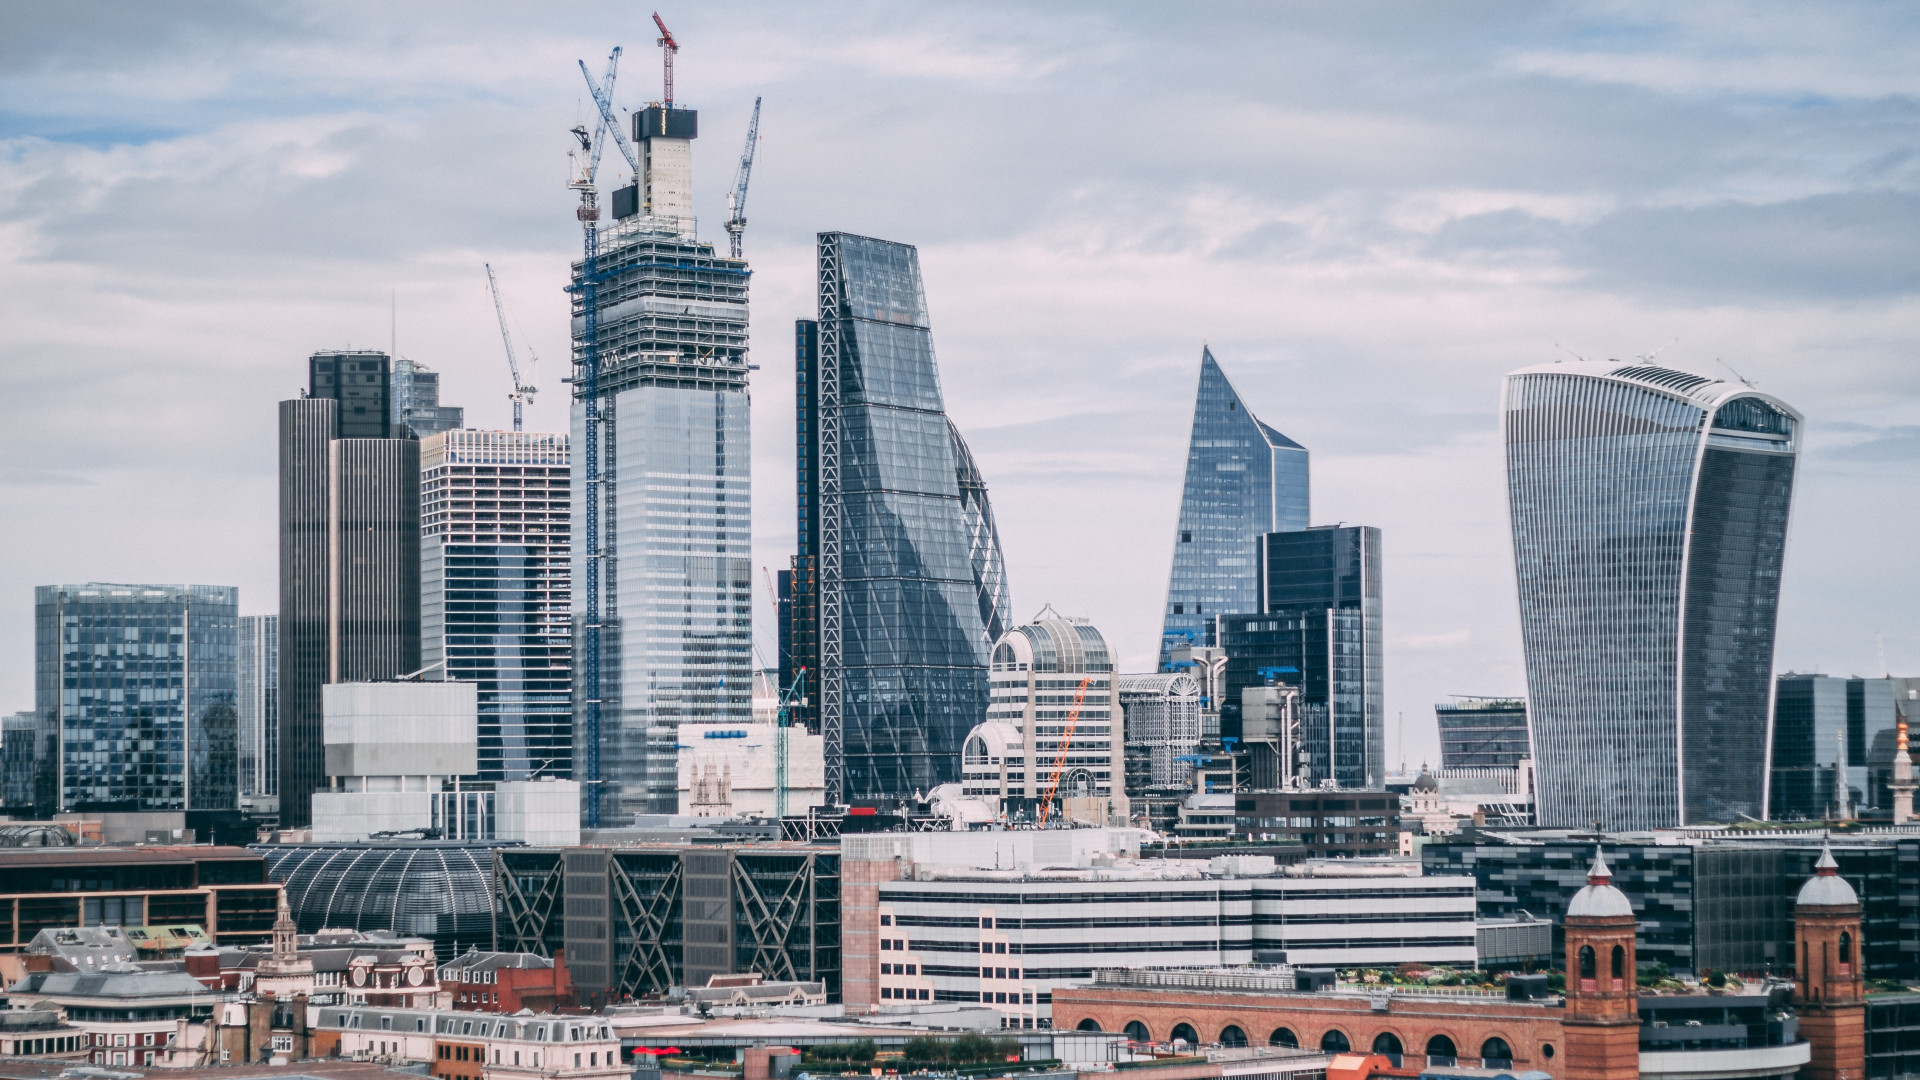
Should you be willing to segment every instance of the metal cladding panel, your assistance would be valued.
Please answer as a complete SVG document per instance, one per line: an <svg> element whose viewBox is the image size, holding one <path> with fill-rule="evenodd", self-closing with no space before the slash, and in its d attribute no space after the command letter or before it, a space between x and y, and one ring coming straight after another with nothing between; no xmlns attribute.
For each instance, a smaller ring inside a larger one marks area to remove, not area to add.
<svg viewBox="0 0 1920 1080"><path fill-rule="evenodd" d="M639 213L639 189L637 184L614 190L612 194L612 216L617 220L635 216Z"/></svg>
<svg viewBox="0 0 1920 1080"><path fill-rule="evenodd" d="M322 685L328 681L327 526L329 447L336 424L336 403L326 398L303 398L280 402L279 490L280 584L278 699L278 778L281 823L296 828L310 823L310 794L324 783Z"/></svg>
<svg viewBox="0 0 1920 1080"><path fill-rule="evenodd" d="M572 979L582 989L603 991L613 986L612 919L613 906L610 891L609 853L607 849L571 848L564 852L564 884L562 903L566 956Z"/></svg>
<svg viewBox="0 0 1920 1080"><path fill-rule="evenodd" d="M711 976L728 974L733 972L733 906L731 896L732 855L725 851L688 851L682 857L684 868L682 970L688 986L704 986Z"/></svg>
<svg viewBox="0 0 1920 1080"><path fill-rule="evenodd" d="M675 108L670 110L655 104L633 114L633 138L637 140L659 137L686 139L697 139L697 110Z"/></svg>
<svg viewBox="0 0 1920 1080"><path fill-rule="evenodd" d="M391 680L420 669L420 581L419 443L411 439L339 439L330 446L329 561L330 682Z"/></svg>

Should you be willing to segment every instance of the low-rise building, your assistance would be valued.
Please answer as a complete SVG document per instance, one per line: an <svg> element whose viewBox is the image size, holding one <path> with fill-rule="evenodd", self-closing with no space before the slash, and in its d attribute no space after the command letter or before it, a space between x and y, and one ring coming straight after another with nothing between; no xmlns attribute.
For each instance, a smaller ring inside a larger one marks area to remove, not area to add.
<svg viewBox="0 0 1920 1080"><path fill-rule="evenodd" d="M241 944L267 941L274 921L280 887L268 879L265 860L258 854L239 847L203 846L87 847L0 848L0 952L24 952L43 929L197 924L217 944Z"/></svg>
<svg viewBox="0 0 1920 1080"><path fill-rule="evenodd" d="M440 983L450 994L451 1007L457 1010L515 1014L523 1009L546 1013L573 1003L573 991L562 948L551 958L528 952L481 951L474 949L440 966L438 973Z"/></svg>
<svg viewBox="0 0 1920 1080"><path fill-rule="evenodd" d="M56 1008L0 1009L0 1058L28 1058L62 1060L87 1060L90 1052L88 1034L68 1021L62 1010Z"/></svg>
<svg viewBox="0 0 1920 1080"><path fill-rule="evenodd" d="M620 1041L604 1017L522 1013L508 1016L477 1015L470 1012L350 1007L317 1007L314 1025L314 1055L357 1059L427 1063L430 1076L463 1080L518 1078L537 1080L627 1080L632 1070L621 1062Z"/></svg>
<svg viewBox="0 0 1920 1080"><path fill-rule="evenodd" d="M33 972L9 989L9 997L17 1004L56 1006L65 1012L69 1022L86 1036L87 1060L95 1064L121 1066L154 1066L172 1043L180 1020L202 1020L213 1015L220 998L184 971L148 971L131 964L107 964L103 970L88 972Z"/></svg>

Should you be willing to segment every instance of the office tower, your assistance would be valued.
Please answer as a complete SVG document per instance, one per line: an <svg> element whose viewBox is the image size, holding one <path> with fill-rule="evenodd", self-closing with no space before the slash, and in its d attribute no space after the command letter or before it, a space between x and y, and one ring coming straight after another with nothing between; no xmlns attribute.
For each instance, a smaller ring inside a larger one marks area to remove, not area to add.
<svg viewBox="0 0 1920 1080"><path fill-rule="evenodd" d="M1819 820L1836 814L1844 794L1846 808L1854 814L1884 815L1892 808L1888 787L1897 737L1896 680L1786 673L1777 678L1774 700L1768 817L1778 820ZM1836 777L1844 777L1844 783L1836 789Z"/></svg>
<svg viewBox="0 0 1920 1080"><path fill-rule="evenodd" d="M1254 417L1208 350L1204 347L1164 620L1159 666L1167 671L1175 646L1214 646L1214 615L1259 611L1259 584L1254 574L1257 538L1269 532L1306 529L1309 519L1308 450Z"/></svg>
<svg viewBox="0 0 1920 1080"><path fill-rule="evenodd" d="M422 667L439 666L426 677L478 682L478 774L481 781L517 781L539 777L570 778L573 764L572 647L569 538L571 525L568 436L549 433L453 430L427 436L421 442Z"/></svg>
<svg viewBox="0 0 1920 1080"><path fill-rule="evenodd" d="M50 720L58 735L58 807L67 811L228 810L237 805L237 588L193 585L90 584L36 587L36 709Z"/></svg>
<svg viewBox="0 0 1920 1080"><path fill-rule="evenodd" d="M401 426L418 438L464 426L464 409L456 406L442 406L439 401L439 374L426 365L400 356L393 363L390 419L397 433Z"/></svg>
<svg viewBox="0 0 1920 1080"><path fill-rule="evenodd" d="M1454 701L1435 704L1441 752L1441 767L1447 769L1472 768L1513 768L1530 755L1525 700L1510 698L1456 696Z"/></svg>
<svg viewBox="0 0 1920 1080"><path fill-rule="evenodd" d="M419 444L391 424L389 357L380 352L318 352L310 358L309 396L280 403L280 688L280 822L296 828L310 823L310 796L325 780L320 686L329 682L393 679L420 670Z"/></svg>
<svg viewBox="0 0 1920 1080"><path fill-rule="evenodd" d="M1126 792L1134 800L1147 795L1150 790L1189 789L1192 769L1181 758L1195 753L1202 739L1200 689L1192 675L1183 672L1120 676L1118 686L1123 715L1123 735L1126 758Z"/></svg>
<svg viewBox="0 0 1920 1080"><path fill-rule="evenodd" d="M1649 364L1581 361L1524 368L1505 380L1502 423L1541 826L1644 829L1764 816L1773 649L1781 564L1795 467L1799 414L1778 400L1749 388Z"/></svg>
<svg viewBox="0 0 1920 1080"><path fill-rule="evenodd" d="M575 778L583 783L583 825L611 827L629 823L635 814L676 812L678 723L688 720L750 721L751 709L750 469L747 374L748 268L695 238L690 199L690 142L698 131L694 110L650 106L632 117L645 172L636 186L614 193L615 223L599 232L595 281L585 282L584 262L574 265L575 367L572 439L583 468L573 471L575 616L582 685L575 711ZM589 434L585 297L595 294L593 443ZM597 520L589 527L588 462L598 457ZM585 624L589 590L597 579L599 626ZM584 653L596 632L601 642L596 663ZM586 686L598 679L597 707Z"/></svg>
<svg viewBox="0 0 1920 1080"><path fill-rule="evenodd" d="M798 551L790 576L789 686L797 668L808 668L812 718L825 738L829 802L908 794L958 779L962 740L987 710L987 651L1011 620L1003 560L983 482L962 437L945 415L916 248L840 232L819 235L819 319L796 324Z"/></svg>
<svg viewBox="0 0 1920 1080"><path fill-rule="evenodd" d="M238 629L238 664L237 675L238 713L239 793L244 796L273 796L278 792L278 719L279 667L278 615L257 615L240 617Z"/></svg>
<svg viewBox="0 0 1920 1080"><path fill-rule="evenodd" d="M1218 616L1218 637L1228 656L1221 713L1222 736L1240 737L1242 692L1269 680L1301 687L1301 746L1312 781L1334 780L1343 787L1372 788L1384 783L1386 771L1380 530L1374 527L1341 525L1267 534L1258 546L1254 580L1260 584L1259 613Z"/></svg>
<svg viewBox="0 0 1920 1080"><path fill-rule="evenodd" d="M13 819L50 820L57 811L58 765L59 753L57 729L50 716L38 710L15 712L0 722L0 804Z"/></svg>
<svg viewBox="0 0 1920 1080"><path fill-rule="evenodd" d="M963 756L963 782L969 795L984 788L1007 818L1033 820L1049 795L1056 800L1049 810L1050 820L1070 818L1100 824L1127 820L1125 734L1122 725L1121 691L1110 651L1101 633L1085 619L1060 616L1049 605L1031 622L1011 629L997 641L991 655L989 700L985 721L969 732ZM987 752L991 740L1007 752Z"/></svg>

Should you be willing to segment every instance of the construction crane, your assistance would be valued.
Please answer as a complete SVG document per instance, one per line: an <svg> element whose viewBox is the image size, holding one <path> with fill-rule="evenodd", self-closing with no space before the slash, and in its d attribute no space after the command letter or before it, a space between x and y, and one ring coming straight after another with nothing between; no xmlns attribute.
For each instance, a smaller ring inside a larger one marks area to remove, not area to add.
<svg viewBox="0 0 1920 1080"><path fill-rule="evenodd" d="M1040 804L1038 822L1041 826L1045 825L1054 803L1067 755L1071 748L1073 736L1085 694L1091 682L1091 676L1082 679L1076 691L1066 724L1061 744L1056 754L1046 790Z"/></svg>
<svg viewBox="0 0 1920 1080"><path fill-rule="evenodd" d="M724 225L730 239L730 257L736 260L742 258L742 236L746 222L745 211L749 180L756 151L758 138L757 133L761 107L761 98L756 97L745 146L736 175L734 187L728 197L730 216Z"/></svg>
<svg viewBox="0 0 1920 1080"><path fill-rule="evenodd" d="M624 132L614 110L612 96L615 75L622 48L616 45L609 57L606 77L597 83L582 59L578 63L601 118L596 130L596 141L593 151L593 164L596 168L600 154L600 136L609 130L636 180L640 177L641 171L636 152Z"/></svg>
<svg viewBox="0 0 1920 1080"><path fill-rule="evenodd" d="M532 400L537 391L537 387L523 383L518 365L496 276L489 263L484 264L497 314L513 385L513 390L509 396L512 403L513 431L520 432L523 426L523 405ZM529 355L534 357L530 348Z"/></svg>
<svg viewBox="0 0 1920 1080"><path fill-rule="evenodd" d="M662 36L656 42L663 50L664 78L664 107L670 110L673 106L674 95L673 74L673 58L679 46L656 11L652 17Z"/></svg>
<svg viewBox="0 0 1920 1080"><path fill-rule="evenodd" d="M599 265L597 169L606 129L618 127L604 110L592 134L579 124L571 130L580 145L569 187L580 194L576 215L583 228L583 259L579 281L567 288L580 299L582 329L575 355L573 382L583 403L584 437L584 512L585 598L582 625L583 634L585 710L584 747L578 748L579 777L586 790L581 824L589 829L601 826L601 743L602 566L605 557L600 543L600 443L611 431L603 432L598 399L598 287L604 277ZM594 89L610 103L620 50L616 47L609 59L606 77Z"/></svg>

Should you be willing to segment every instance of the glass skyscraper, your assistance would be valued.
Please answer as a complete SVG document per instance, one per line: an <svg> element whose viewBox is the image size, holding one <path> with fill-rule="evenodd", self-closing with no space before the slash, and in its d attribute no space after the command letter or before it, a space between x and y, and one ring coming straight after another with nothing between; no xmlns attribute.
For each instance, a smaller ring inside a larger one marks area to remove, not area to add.
<svg viewBox="0 0 1920 1080"><path fill-rule="evenodd" d="M1260 585L1255 572L1257 538L1269 532L1306 529L1309 519L1308 450L1253 416L1210 353L1204 347L1164 619L1160 664L1166 670L1172 649L1180 644L1214 646L1214 615L1260 611Z"/></svg>
<svg viewBox="0 0 1920 1080"><path fill-rule="evenodd" d="M1379 788L1386 776L1383 657L1384 645L1380 529L1367 526L1326 526L1269 534L1259 539L1254 579L1259 591L1257 613L1217 616L1219 645L1227 654L1221 706L1221 735L1241 736L1241 691L1271 678L1301 688L1302 743L1311 781L1331 780L1347 788Z"/></svg>
<svg viewBox="0 0 1920 1080"><path fill-rule="evenodd" d="M1897 736L1897 680L1788 673L1777 677L1771 759L1770 816L1777 820L1821 820L1837 809L1835 779L1844 775L1848 807L1855 815L1866 809L1888 813L1891 801L1887 788Z"/></svg>
<svg viewBox="0 0 1920 1080"><path fill-rule="evenodd" d="M1004 564L984 484L964 440L945 415L917 252L911 246L842 233L819 236L819 319L797 324L798 551L788 582L785 687L807 668L808 720L824 734L829 800L909 794L959 779L959 755L966 733L987 714L989 649L1011 623Z"/></svg>
<svg viewBox="0 0 1920 1080"><path fill-rule="evenodd" d="M62 810L137 811L229 810L237 806L237 672L238 590L228 586L88 584L36 588L36 711L51 719L58 738L58 804Z"/></svg>
<svg viewBox="0 0 1920 1080"><path fill-rule="evenodd" d="M1538 365L1509 375L1504 388L1503 431L1541 826L1634 830L1765 817L1774 640L1782 558L1797 454L1800 415L1780 401L1746 387L1650 364L1584 361Z"/></svg>
<svg viewBox="0 0 1920 1080"><path fill-rule="evenodd" d="M750 722L752 692L749 397L747 385L748 267L696 238L690 210L691 141L698 131L695 110L651 106L633 113L634 137L647 172L636 186L614 193L615 222L599 232L597 299L597 447L589 447L583 376L585 358L584 262L573 266L574 385L571 444L582 465L593 452L599 461L599 732L590 734L587 694L575 697L575 779L581 781L585 824L618 828L638 814L672 814L678 810L678 726L684 721ZM572 473L574 614L585 620L587 589L587 472L577 467ZM573 638L583 650L588 636L582 624ZM586 657L576 656L575 670L585 675Z"/></svg>
<svg viewBox="0 0 1920 1080"><path fill-rule="evenodd" d="M478 781L515 781L547 777L570 779L572 766L572 629L570 609L570 476L568 438L565 434L500 431L452 430L421 439L422 667L439 666L426 677L478 682Z"/></svg>
<svg viewBox="0 0 1920 1080"><path fill-rule="evenodd" d="M278 794L278 740L279 644L277 614L240 617L238 644L238 770L239 794L246 796L272 796Z"/></svg>

